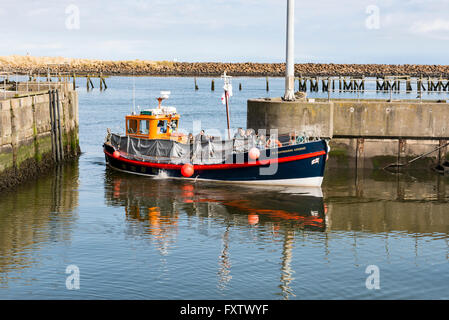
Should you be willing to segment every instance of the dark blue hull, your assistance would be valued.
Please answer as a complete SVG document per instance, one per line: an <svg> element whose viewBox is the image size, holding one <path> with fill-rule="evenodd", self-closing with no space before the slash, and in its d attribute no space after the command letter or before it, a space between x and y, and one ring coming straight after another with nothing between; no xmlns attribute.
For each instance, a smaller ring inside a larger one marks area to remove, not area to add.
<svg viewBox="0 0 449 320"><path fill-rule="evenodd" d="M213 180L231 182L287 185L320 186L323 178L328 149L325 139L297 145L280 147L275 149L261 150L260 158L256 161L248 159L248 153L235 155L230 159L219 164L199 165L194 164L194 173L190 179L203 180ZM182 164L159 163L136 160L123 154L118 158L113 157L114 148L110 145L105 144L104 149L106 161L110 167L118 170L141 175L158 175L163 173L170 177L187 179L181 173Z"/></svg>

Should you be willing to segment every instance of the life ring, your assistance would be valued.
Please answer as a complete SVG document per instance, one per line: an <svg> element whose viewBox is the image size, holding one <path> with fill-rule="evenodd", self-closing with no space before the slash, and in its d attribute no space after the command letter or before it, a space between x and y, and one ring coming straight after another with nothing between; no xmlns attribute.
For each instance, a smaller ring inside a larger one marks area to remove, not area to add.
<svg viewBox="0 0 449 320"><path fill-rule="evenodd" d="M279 140L275 139L277 140L273 140L273 142L277 144L278 147L282 147L282 144ZM270 147L272 140L270 139L269 139L266 144L266 147Z"/></svg>

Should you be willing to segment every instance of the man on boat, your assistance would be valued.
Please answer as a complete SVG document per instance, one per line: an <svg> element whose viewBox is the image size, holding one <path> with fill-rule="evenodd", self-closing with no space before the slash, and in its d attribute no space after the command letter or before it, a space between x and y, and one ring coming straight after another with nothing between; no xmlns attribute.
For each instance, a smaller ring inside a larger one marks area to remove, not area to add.
<svg viewBox="0 0 449 320"><path fill-rule="evenodd" d="M267 141L266 142L266 138L265 135L261 134L260 133L257 137L256 143L256 147L260 149L265 149Z"/></svg>
<svg viewBox="0 0 449 320"><path fill-rule="evenodd" d="M195 136L193 147L193 155L192 159L196 159L202 161L203 159L203 142L204 144L210 141L210 137L206 135L204 130L201 130L200 133ZM208 152L204 154L207 158L207 156L210 152L210 144L208 144L207 149L208 147Z"/></svg>
<svg viewBox="0 0 449 320"><path fill-rule="evenodd" d="M235 135L234 136L234 150L237 152L244 152L244 148L245 132L242 128L238 128L238 129Z"/></svg>
<svg viewBox="0 0 449 320"><path fill-rule="evenodd" d="M256 137L253 129L247 129L245 133L245 137L247 140L248 146L248 150L255 146L256 144Z"/></svg>

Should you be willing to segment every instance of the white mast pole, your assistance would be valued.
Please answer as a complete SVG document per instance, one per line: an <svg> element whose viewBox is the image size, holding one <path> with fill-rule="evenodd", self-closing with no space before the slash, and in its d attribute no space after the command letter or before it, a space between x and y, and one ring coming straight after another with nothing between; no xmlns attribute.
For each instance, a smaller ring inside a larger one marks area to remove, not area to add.
<svg viewBox="0 0 449 320"><path fill-rule="evenodd" d="M294 0L287 0L287 14L286 52L286 70L285 87L285 91L284 100L291 101L295 100L294 89Z"/></svg>

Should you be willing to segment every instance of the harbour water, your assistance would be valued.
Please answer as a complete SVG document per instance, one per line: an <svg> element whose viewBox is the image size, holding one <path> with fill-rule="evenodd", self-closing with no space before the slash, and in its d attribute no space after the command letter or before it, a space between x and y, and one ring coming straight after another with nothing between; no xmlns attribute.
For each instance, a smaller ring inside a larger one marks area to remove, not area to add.
<svg viewBox="0 0 449 320"><path fill-rule="evenodd" d="M222 92L219 79L215 80L215 91L210 90L210 78L197 78L199 90L195 91L192 78L148 77L113 77L107 79L108 90L101 92L96 88L91 93L79 87L80 145L83 153L79 159L0 196L0 299L396 299L449 299L449 267L449 178L427 171L405 172L399 175L381 171L354 172L349 170L327 170L322 189L251 187L212 183L175 181L161 177L153 179L115 172L105 167L102 145L107 128L123 132L125 114L132 110L134 81L136 110L155 103L160 90L171 90L171 98L163 104L176 106L182 116L181 125L187 132L199 130L199 119L206 132L217 129L223 132L226 126L225 109L220 100ZM246 99L282 95L284 79L270 79L270 92L265 91L265 78L235 78L231 109L231 123L234 128L246 126ZM80 273L79 289L69 290L66 285L68 266L76 266ZM379 269L379 289L368 289L366 283L371 265ZM244 90L237 90L240 81ZM313 93L318 96L328 93Z"/></svg>

